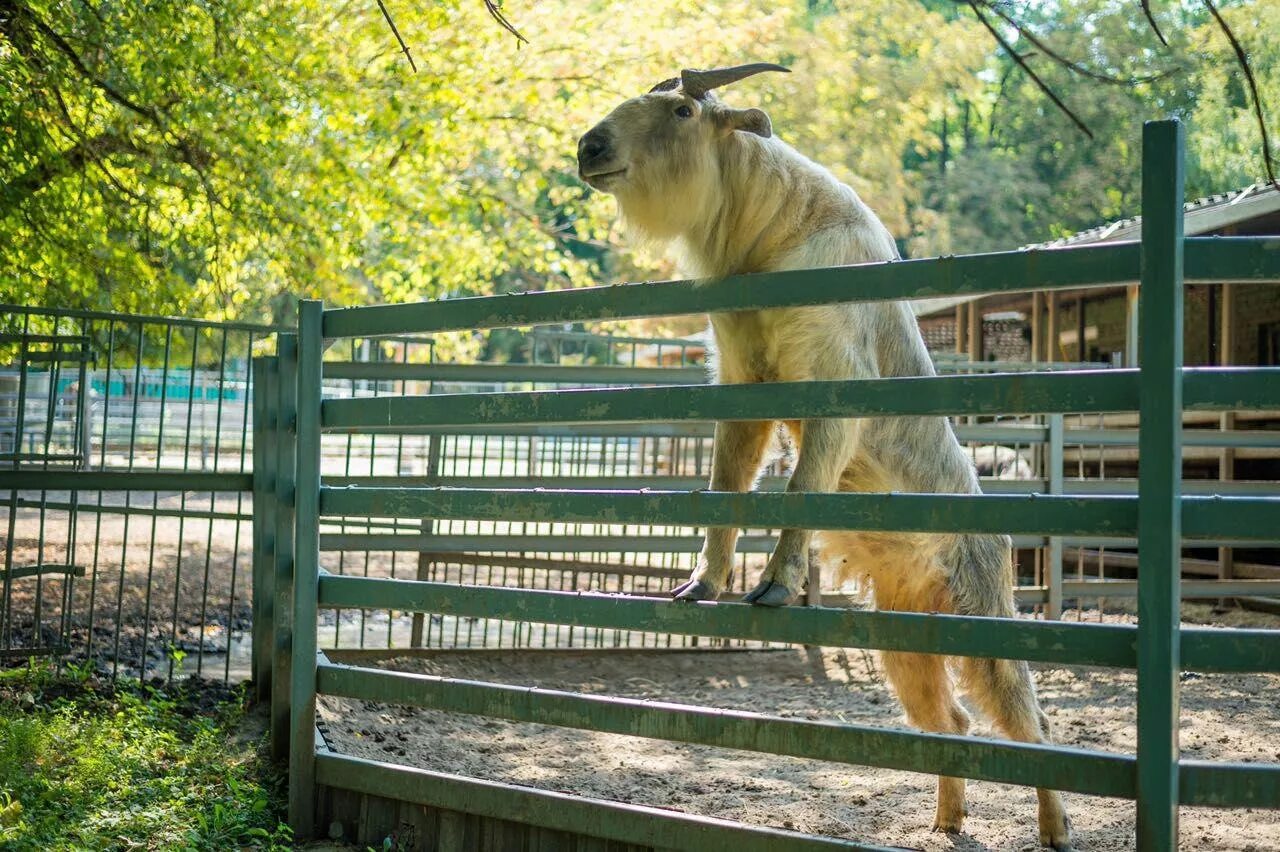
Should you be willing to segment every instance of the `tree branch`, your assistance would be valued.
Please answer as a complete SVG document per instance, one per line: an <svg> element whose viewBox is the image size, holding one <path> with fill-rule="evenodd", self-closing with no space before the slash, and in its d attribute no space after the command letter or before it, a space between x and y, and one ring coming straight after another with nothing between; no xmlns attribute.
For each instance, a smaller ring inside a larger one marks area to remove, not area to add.
<svg viewBox="0 0 1280 852"><path fill-rule="evenodd" d="M1009 14L993 4L987 4L987 8L1015 29L1021 37L1025 39L1051 60L1073 73L1105 84L1129 87L1142 83L1153 82L1170 76L1181 69L1174 68L1143 77L1121 78L1095 71L1058 53L1027 28Z"/></svg>
<svg viewBox="0 0 1280 852"><path fill-rule="evenodd" d="M67 58L82 76L100 90L112 101L146 119L163 129L164 123L159 113L154 109L137 103L91 71L69 43L33 12L28 10L37 29L53 44L55 48Z"/></svg>
<svg viewBox="0 0 1280 852"><path fill-rule="evenodd" d="M1263 159L1268 181L1274 186L1280 187L1274 169L1269 139L1261 102L1255 78L1246 53L1234 33L1211 0L1204 0L1205 5L1228 40L1235 53L1236 59L1246 78L1251 97L1252 105L1261 138Z"/></svg>
<svg viewBox="0 0 1280 852"><path fill-rule="evenodd" d="M996 28L982 13L978 0L966 0L975 15L997 42L1012 58L1046 96L1090 139L1094 138L1092 131L1086 125L1029 66L1020 54L1013 49ZM990 8L989 4L984 0L983 5Z"/></svg>
<svg viewBox="0 0 1280 852"><path fill-rule="evenodd" d="M1141 0L1141 7L1145 17L1149 25L1163 46L1168 47L1168 42L1159 27L1150 8L1150 0Z"/></svg>
<svg viewBox="0 0 1280 852"><path fill-rule="evenodd" d="M527 44L528 40L515 28L505 16L501 10L501 0L484 0L485 7L492 18L501 26L516 38L518 44Z"/></svg>
<svg viewBox="0 0 1280 852"><path fill-rule="evenodd" d="M120 134L105 132L81 140L0 186L0 198L4 199L7 207L15 208L58 178L83 169L91 163L100 161L103 157L118 153L141 153L130 139Z"/></svg>
<svg viewBox="0 0 1280 852"><path fill-rule="evenodd" d="M382 0L377 0L377 4L404 54L410 65L412 70L416 73L417 69L409 48L403 39L397 27Z"/></svg>

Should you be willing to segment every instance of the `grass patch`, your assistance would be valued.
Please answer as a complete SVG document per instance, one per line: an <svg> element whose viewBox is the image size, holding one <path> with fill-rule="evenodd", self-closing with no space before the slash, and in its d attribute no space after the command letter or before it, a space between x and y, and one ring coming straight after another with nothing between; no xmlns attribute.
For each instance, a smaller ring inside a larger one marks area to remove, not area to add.
<svg viewBox="0 0 1280 852"><path fill-rule="evenodd" d="M0 848L8 850L166 850L291 849L289 829L281 820L283 803L279 780L257 753L259 736L243 735L244 703L239 691L213 691L201 685L168 689L134 685L111 687L84 670L59 675L37 666L0 672Z"/></svg>

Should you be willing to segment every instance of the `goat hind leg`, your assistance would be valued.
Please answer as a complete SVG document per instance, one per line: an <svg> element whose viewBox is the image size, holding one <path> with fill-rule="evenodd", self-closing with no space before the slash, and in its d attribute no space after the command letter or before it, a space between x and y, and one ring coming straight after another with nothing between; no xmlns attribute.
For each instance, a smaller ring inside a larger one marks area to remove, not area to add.
<svg viewBox="0 0 1280 852"><path fill-rule="evenodd" d="M886 674L905 709L910 723L923 730L938 733L967 734L970 721L968 715L956 700L952 683L942 656L900 652L883 652L882 658ZM939 775L936 815L933 830L951 833L961 832L965 812L965 779Z"/></svg>
<svg viewBox="0 0 1280 852"><path fill-rule="evenodd" d="M1051 743L1049 720L1039 707L1029 669L1025 662L1008 660L968 658L964 664L964 681L969 694L985 714L1011 739L1024 742ZM1040 844L1057 850L1071 850L1070 825L1060 793L1055 790L1037 788L1039 835Z"/></svg>
<svg viewBox="0 0 1280 852"><path fill-rule="evenodd" d="M773 428L772 421L717 422L715 430L710 488L714 491L746 491L751 487L759 471ZM673 598L686 601L715 600L728 585L732 571L732 563L739 529L735 527L707 528L703 547L691 578L672 591Z"/></svg>

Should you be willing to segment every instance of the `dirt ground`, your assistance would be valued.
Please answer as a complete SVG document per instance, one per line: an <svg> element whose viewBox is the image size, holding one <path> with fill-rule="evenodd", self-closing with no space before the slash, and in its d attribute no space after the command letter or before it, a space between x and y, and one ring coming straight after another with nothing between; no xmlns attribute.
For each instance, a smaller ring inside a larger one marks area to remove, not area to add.
<svg viewBox="0 0 1280 852"><path fill-rule="evenodd" d="M74 528L74 550L67 547L72 533L66 511L23 508L17 512L11 558L14 565L75 563L86 568L85 576L74 581L69 643L72 659L92 658L101 665L131 676L165 676L172 667L176 673L236 678L245 677L251 594L251 525L227 519L194 518L181 522L171 517L126 516L82 510ZM13 583L10 593L10 640L15 648L57 643L63 581L54 578L38 586L32 579ZM188 497L184 505L188 510L231 514L248 510L248 502L223 495L214 503L208 494ZM179 493L134 493L129 501L136 507L178 512L184 503ZM7 546L7 513L0 510L0 557ZM37 589L43 601L39 628L32 623ZM65 503L70 497L64 492L49 492L49 501ZM121 504L123 494L106 494L104 504ZM97 505L97 494L82 499L87 506ZM172 659L176 651L185 656L179 665Z"/></svg>
<svg viewBox="0 0 1280 852"><path fill-rule="evenodd" d="M1032 789L985 782L969 782L969 814L963 835L932 834L935 780L923 775L397 707L344 699L321 698L320 715L331 745L341 752L471 776L914 849L931 850L1019 850L1036 848L1035 797ZM444 652L429 658L400 658L384 665L399 670L608 695L705 705L798 718L906 728L901 707L879 677L876 657L859 651L770 650L704 652ZM1268 675L1187 675L1183 676L1183 752L1186 757L1241 762L1280 762L1280 677ZM1135 741L1135 675L1101 668L1043 666L1035 671L1039 692L1060 743L1132 754ZM1280 811L1183 808L1182 849L1280 851ZM1078 850L1126 850L1134 846L1134 804L1123 800L1066 794ZM976 718L975 733L990 733L984 722Z"/></svg>

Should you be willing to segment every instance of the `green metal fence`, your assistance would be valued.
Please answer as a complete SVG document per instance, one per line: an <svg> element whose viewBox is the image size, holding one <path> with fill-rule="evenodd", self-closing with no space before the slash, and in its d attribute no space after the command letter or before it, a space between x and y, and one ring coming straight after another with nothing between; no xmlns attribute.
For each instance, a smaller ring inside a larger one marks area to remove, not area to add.
<svg viewBox="0 0 1280 852"><path fill-rule="evenodd" d="M1267 631L1179 629L1180 553L1184 540L1272 541L1280 532L1280 498L1181 494L1182 411L1280 408L1280 370L1182 368L1183 281L1280 282L1280 240L1255 238L1183 239L1181 127L1163 121L1144 128L1142 243L961 257L747 276L708 284L662 283L327 311L317 302L302 302L297 339L285 337L269 380L277 391L274 507L254 532L277 582L271 642L279 746L289 749L291 822L301 837L315 831L316 783L657 847L781 849L866 848L853 843L468 779L333 754L316 741L316 695L334 695L579 728L1136 799L1138 848L1163 851L1177 846L1178 806L1280 807L1280 765L1224 764L1178 758L1179 671L1280 671L1280 641ZM322 522L353 515L364 517L658 524L1136 537L1141 555L1138 626L1057 623L803 607L765 610L732 603L696 607L642 597L460 586L426 581L337 575L321 570ZM1141 282L1141 369L701 387L674 387L326 399L323 394L325 340L575 321L786 307L858 300L867 301L1121 284ZM321 609L389 609L508 618L540 623L1137 669L1138 739L1135 755L979 738L903 732L405 674L334 663L318 652L317 615ZM321 477L323 434L412 434L438 429L537 424L796 419L832 417L1086 413L1139 410L1141 468L1136 496L723 493L334 485Z"/></svg>
<svg viewBox="0 0 1280 852"><path fill-rule="evenodd" d="M0 587L0 659L18 663L34 655L93 661L110 675L143 678L194 675L225 680L241 677L236 661L240 648L248 655L248 583L251 468L248 464L250 358L273 345L275 327L33 306L0 305Z"/></svg>
<svg viewBox="0 0 1280 852"><path fill-rule="evenodd" d="M252 439L257 386L248 369L250 355L275 349L274 327L35 307L0 306L0 552L0 657L16 663L41 654L95 662L113 675L174 678L192 674L232 681L249 676L250 590L250 474L263 468ZM696 527L348 517L325 530L323 566L334 573L565 591L591 589L657 596L690 571L699 542ZM417 434L323 435L323 470L331 484L431 484L456 487L518 487L534 480L559 487L693 489L705 484L711 453L711 423L540 424L425 428ZM442 335L345 340L326 356L325 394L338 398L705 383L701 341L585 332L545 326L498 336L518 363L458 363L440 357ZM707 646L709 639L665 634L389 610L327 610L321 614L324 648ZM1137 431L1063 426L1061 414L958 424L958 435L980 452L998 449L1034 478L984 479L984 490L996 493L1134 493L1135 481L1048 477L1071 447L1136 445ZM1074 598L1132 599L1134 581L1110 578L1105 583L1069 573L1072 553L1085 548L1098 563L1123 565L1134 539L1021 536L1015 544L1044 552L1038 574L1025 565L1020 603L1043 606L1053 618ZM1275 594L1280 583L1243 561L1230 584L1198 579L1182 585L1184 597ZM1265 448L1280 441L1276 433L1187 431L1188 445ZM740 539L738 583L748 583L774 544L771 530L755 530ZM1196 493L1246 494L1274 490L1274 483L1187 482ZM1031 369L1031 365L947 362L942 372ZM760 484L767 491L784 486L786 469L776 467ZM482 356L494 358L493 339L469 333Z"/></svg>

